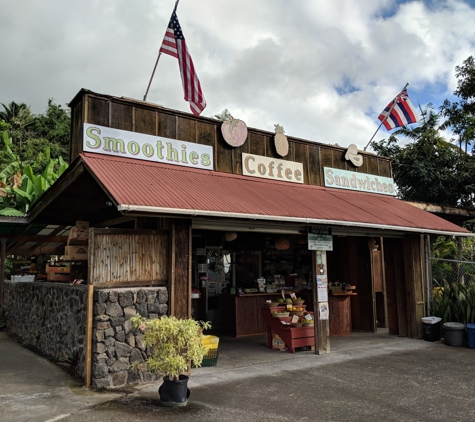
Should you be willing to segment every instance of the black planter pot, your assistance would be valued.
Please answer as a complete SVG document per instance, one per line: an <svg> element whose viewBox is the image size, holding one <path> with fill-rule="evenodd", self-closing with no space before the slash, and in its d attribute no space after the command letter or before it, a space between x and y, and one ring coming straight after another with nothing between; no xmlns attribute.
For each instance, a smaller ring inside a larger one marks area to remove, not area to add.
<svg viewBox="0 0 475 422"><path fill-rule="evenodd" d="M172 380L167 377L163 377L163 384L159 387L158 391L160 398L161 402L164 406L175 407L186 406L188 397L190 396L190 391L187 387L189 377L184 375L180 375L179 380Z"/></svg>

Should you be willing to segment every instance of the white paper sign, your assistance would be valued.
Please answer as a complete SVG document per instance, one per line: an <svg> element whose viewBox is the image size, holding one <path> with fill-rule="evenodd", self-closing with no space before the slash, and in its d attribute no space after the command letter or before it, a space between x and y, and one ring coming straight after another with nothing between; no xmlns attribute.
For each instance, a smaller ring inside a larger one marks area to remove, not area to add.
<svg viewBox="0 0 475 422"><path fill-rule="evenodd" d="M329 318L329 314L328 303L326 302L321 302L323 303L319 303L319 319L322 320L328 320Z"/></svg>
<svg viewBox="0 0 475 422"><path fill-rule="evenodd" d="M318 302L327 302L328 300L328 285L327 276L325 275L318 275L317 278L317 284Z"/></svg>

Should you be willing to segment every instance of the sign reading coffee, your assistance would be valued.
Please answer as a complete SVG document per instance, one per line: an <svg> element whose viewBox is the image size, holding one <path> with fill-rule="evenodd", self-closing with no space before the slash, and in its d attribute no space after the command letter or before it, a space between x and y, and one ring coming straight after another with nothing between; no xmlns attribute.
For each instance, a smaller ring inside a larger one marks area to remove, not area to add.
<svg viewBox="0 0 475 422"><path fill-rule="evenodd" d="M83 150L87 152L124 157L190 167L213 170L213 148L210 146L133 132L95 125L85 123L83 135Z"/></svg>
<svg viewBox="0 0 475 422"><path fill-rule="evenodd" d="M303 165L300 163L277 159L252 154L242 153L243 175L289 182L298 183L303 183Z"/></svg>

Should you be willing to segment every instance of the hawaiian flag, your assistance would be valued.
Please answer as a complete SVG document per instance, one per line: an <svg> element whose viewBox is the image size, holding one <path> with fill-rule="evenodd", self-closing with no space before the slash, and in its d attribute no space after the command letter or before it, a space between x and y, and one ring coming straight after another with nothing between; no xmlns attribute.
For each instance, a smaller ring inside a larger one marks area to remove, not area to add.
<svg viewBox="0 0 475 422"><path fill-rule="evenodd" d="M194 115L199 116L206 106L206 102L202 93L201 85L195 70L193 62L188 50L182 30L177 18L176 9L173 12L169 23L161 46L159 52L169 55L178 59L184 93L184 99L190 103L190 109Z"/></svg>
<svg viewBox="0 0 475 422"><path fill-rule="evenodd" d="M417 112L409 98L405 88L394 100L390 102L386 108L381 113L378 117L387 130L389 130L409 124L418 122L418 116Z"/></svg>

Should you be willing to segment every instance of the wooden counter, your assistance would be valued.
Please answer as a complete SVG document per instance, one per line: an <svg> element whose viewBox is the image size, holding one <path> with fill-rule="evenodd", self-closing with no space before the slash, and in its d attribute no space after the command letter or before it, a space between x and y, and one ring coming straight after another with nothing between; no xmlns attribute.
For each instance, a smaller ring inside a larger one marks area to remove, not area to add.
<svg viewBox="0 0 475 422"><path fill-rule="evenodd" d="M264 305L266 300L276 300L282 297L281 292L277 293L257 293L237 295L232 295L222 294L220 300L220 319L219 334L239 337L260 334L265 334L267 329L266 323L261 317L261 309Z"/></svg>
<svg viewBox="0 0 475 422"><path fill-rule="evenodd" d="M330 336L350 335L352 331L351 310L351 296L357 295L354 293L348 293L344 292L336 294L330 293L328 297L329 303Z"/></svg>

